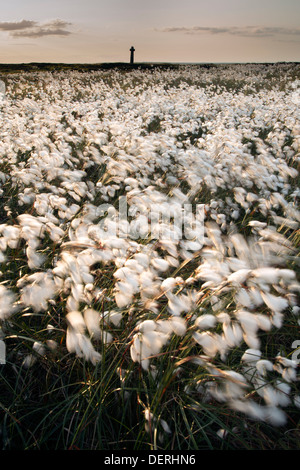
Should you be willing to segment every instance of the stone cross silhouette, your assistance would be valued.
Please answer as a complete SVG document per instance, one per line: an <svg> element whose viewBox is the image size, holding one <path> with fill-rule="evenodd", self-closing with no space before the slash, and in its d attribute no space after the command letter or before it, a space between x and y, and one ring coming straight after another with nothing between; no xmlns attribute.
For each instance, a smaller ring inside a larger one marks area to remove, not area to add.
<svg viewBox="0 0 300 470"><path fill-rule="evenodd" d="M130 56L130 63L133 64L134 62L134 54L135 50L133 46L130 48L131 55Z"/></svg>

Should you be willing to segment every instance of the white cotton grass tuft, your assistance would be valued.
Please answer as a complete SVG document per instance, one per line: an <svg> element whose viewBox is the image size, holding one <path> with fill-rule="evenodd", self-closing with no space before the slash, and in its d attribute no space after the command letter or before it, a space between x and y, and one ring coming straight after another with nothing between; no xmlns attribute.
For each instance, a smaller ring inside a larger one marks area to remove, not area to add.
<svg viewBox="0 0 300 470"><path fill-rule="evenodd" d="M123 317L122 313L114 310L110 310L112 311L105 311L102 316L103 320L104 320L104 324L109 323L110 323L117 327L119 327Z"/></svg>
<svg viewBox="0 0 300 470"><path fill-rule="evenodd" d="M169 262L164 259L160 258L153 258L151 262L155 269L160 272L164 272L168 270L169 268Z"/></svg>
<svg viewBox="0 0 300 470"><path fill-rule="evenodd" d="M101 360L101 354L95 350L90 340L86 335L79 332L71 327L68 327L66 335L66 344L67 348L70 353L75 353L78 357L83 358L88 361L91 361L94 365Z"/></svg>
<svg viewBox="0 0 300 470"><path fill-rule="evenodd" d="M36 356L32 354L27 354L29 355L26 355L22 362L22 367L26 368L24 369L29 369L31 367L36 363L37 359L37 357Z"/></svg>
<svg viewBox="0 0 300 470"><path fill-rule="evenodd" d="M268 292L261 292L261 295L266 305L274 312L281 312L287 308L289 304L288 305L288 300L284 298L279 296L275 296L272 294Z"/></svg>
<svg viewBox="0 0 300 470"><path fill-rule="evenodd" d="M256 349L252 349L250 348L246 350L241 359L243 362L253 364L251 363L256 363L260 360L261 356L261 351Z"/></svg>
<svg viewBox="0 0 300 470"><path fill-rule="evenodd" d="M101 338L100 319L100 313L95 310L91 308L88 308L83 312L84 322L91 338L97 340Z"/></svg>
<svg viewBox="0 0 300 470"><path fill-rule="evenodd" d="M132 294L127 294L123 292L117 292L116 291L115 296L116 303L119 308L128 307L132 302L133 298Z"/></svg>
<svg viewBox="0 0 300 470"><path fill-rule="evenodd" d="M66 315L66 319L67 321L73 329L81 333L84 333L86 329L86 324L83 317L82 313L79 311L71 311Z"/></svg>
<svg viewBox="0 0 300 470"><path fill-rule="evenodd" d="M259 268L252 270L251 275L266 282L270 284L275 284L278 282L279 276L279 270L276 268L265 267L263 268Z"/></svg>
<svg viewBox="0 0 300 470"><path fill-rule="evenodd" d="M131 358L135 362L139 362L146 371L149 368L151 359L160 353L162 349L169 341L173 335L180 336L184 336L187 330L187 327L185 319L178 317L174 317L167 320L160 320L156 321L152 320L146 320L138 324L137 328L138 332L134 335L130 349Z"/></svg>
<svg viewBox="0 0 300 470"><path fill-rule="evenodd" d="M153 366L163 357L169 357L168 345L175 336L186 348L179 351L182 355L192 347L195 352L194 362L214 378L204 390L211 397L253 418L280 426L286 418L280 407L299 405L299 397L294 397L292 384L299 379L294 362L279 356L270 358L262 346L265 338L285 325L289 311L295 324L299 323L298 295L300 291L296 270L288 269L294 265L296 232L300 221L298 208L299 190L295 188L300 130L294 116L297 81L287 83L282 103L280 94L265 90L255 94L255 111L253 115L253 94L257 80L262 79L265 68L255 64L245 82L248 93L236 95L220 82L217 94L210 87L217 71L208 69L202 76L205 87L173 86L166 91L165 83L176 83L177 71L157 71L141 78L138 70L125 80L127 93L119 93L123 85L117 70L110 74L111 87L105 78L95 73L83 80L76 72L66 80L59 75L39 77L42 87L28 93L29 80L19 80L17 89L27 97L16 105L11 86L5 100L10 105L2 107L0 192L4 222L0 227L0 320L9 328L14 313L21 311L23 321L36 314L56 325L49 340L36 343L32 351L24 358L23 367L29 367L42 357L38 351L49 353L57 347L56 335L65 320L67 350L95 364L102 358L97 349L124 341L126 353L156 380L159 375ZM243 67L230 69L219 67L219 79L245 76ZM207 197L203 220L196 220L194 203L200 202L203 188ZM169 434L168 423L154 417L149 408L144 418ZM185 85L197 79L194 69L186 67L179 71ZM10 186L19 188L15 208L6 200ZM227 372L233 349L240 376ZM117 203L118 194L126 195L127 213L125 218ZM151 132L152 119L158 114L161 128ZM261 138L257 130L272 127L267 138ZM64 309L66 314L56 322L56 313ZM238 233L246 223L248 237ZM84 99L73 99L79 89ZM203 136L195 138L200 127ZM186 390L195 385L192 379Z"/></svg>
<svg viewBox="0 0 300 470"><path fill-rule="evenodd" d="M227 281L231 283L242 284L247 280L251 271L250 269L239 269L239 270L234 272L228 276Z"/></svg>
<svg viewBox="0 0 300 470"><path fill-rule="evenodd" d="M70 353L75 353L79 357L81 357L88 361L91 361L94 365L101 360L101 354L97 351L95 349L91 341L91 339L86 336L86 332L87 326L84 320L83 314L79 311L68 312L67 317L68 326L66 334L66 344L67 348ZM92 334L94 333L95 323L95 311L91 311L86 314L86 318L88 326Z"/></svg>
<svg viewBox="0 0 300 470"><path fill-rule="evenodd" d="M298 396L295 396L293 400L295 405L299 410L300 408L300 395L296 395Z"/></svg>
<svg viewBox="0 0 300 470"><path fill-rule="evenodd" d="M237 304L250 309L254 306L253 303L251 296L246 289L242 288L240 288L236 294L236 297L235 297Z"/></svg>
<svg viewBox="0 0 300 470"><path fill-rule="evenodd" d="M30 269L35 269L40 268L44 261L45 261L45 257L41 254L35 251L37 250L34 249L30 247L32 246L28 246L26 249L26 254L28 258L28 265Z"/></svg>
<svg viewBox="0 0 300 470"><path fill-rule="evenodd" d="M174 287L179 286L183 284L184 282L182 278L180 277L169 277L165 279L164 279L160 287L162 291L166 292L171 291L171 292L176 288Z"/></svg>
<svg viewBox="0 0 300 470"><path fill-rule="evenodd" d="M211 328L212 328L216 325L217 321L217 319L215 315L209 314L203 314L196 318L196 319L194 323L197 328L204 330Z"/></svg>
<svg viewBox="0 0 300 470"><path fill-rule="evenodd" d="M166 420L162 419L163 418L158 418L151 412L149 408L144 409L145 425L145 431L150 434L154 432L158 425L160 425L164 433L169 434L173 433L172 432L170 427ZM163 441L163 436L158 435L159 440Z"/></svg>
<svg viewBox="0 0 300 470"><path fill-rule="evenodd" d="M106 330L102 330L101 333L101 340L104 345L107 345L113 342L114 338L112 333Z"/></svg>
<svg viewBox="0 0 300 470"><path fill-rule="evenodd" d="M182 294L174 295L176 294L169 293L168 296L168 309L171 314L175 316L180 316L183 312L187 312L190 311L191 307L191 300L186 296Z"/></svg>
<svg viewBox="0 0 300 470"><path fill-rule="evenodd" d="M156 325L155 321L151 320L146 320L139 324L138 327L139 331L143 332L141 333L146 333L152 331L153 331L156 329Z"/></svg>
<svg viewBox="0 0 300 470"><path fill-rule="evenodd" d="M27 282L25 286L21 288L21 295L20 299L22 303L27 306L32 306L36 312L43 311L47 310L48 306L48 302L54 298L57 292L57 289L53 278L49 272L43 273L38 272L27 278Z"/></svg>
<svg viewBox="0 0 300 470"><path fill-rule="evenodd" d="M224 323L223 326L224 338L227 344L230 348L238 347L241 343L243 338L243 334L242 329L236 321L235 323L229 324Z"/></svg>
<svg viewBox="0 0 300 470"><path fill-rule="evenodd" d="M282 410L277 407L273 406L264 406L258 404L252 400L236 400L231 403L231 407L235 410L243 413L248 416L253 420L264 421L268 422L275 426L281 426L285 424L287 420L287 416Z"/></svg>
<svg viewBox="0 0 300 470"><path fill-rule="evenodd" d="M219 352L223 358L227 350L227 345L224 339L222 339L220 335L204 331L200 333L198 332L194 332L193 335L194 340L202 347L204 354L212 358L216 356Z"/></svg>
<svg viewBox="0 0 300 470"><path fill-rule="evenodd" d="M272 362L268 360L263 360L261 359L256 362L256 368L260 375L264 376L267 375L267 372L272 371L274 367Z"/></svg>
<svg viewBox="0 0 300 470"><path fill-rule="evenodd" d="M263 314L255 314L255 318L259 329L263 330L264 331L270 331L272 327L272 318L267 315Z"/></svg>
<svg viewBox="0 0 300 470"><path fill-rule="evenodd" d="M173 434L172 433L171 429L169 425L165 420L161 418L160 421L160 423L165 433L169 434Z"/></svg>
<svg viewBox="0 0 300 470"><path fill-rule="evenodd" d="M172 317L174 318L170 318L169 321L171 325L172 330L176 335L180 336L184 336L187 330L187 326L186 321L184 318L180 317Z"/></svg>
<svg viewBox="0 0 300 470"><path fill-rule="evenodd" d="M58 346L58 342L54 340L48 339L50 340L46 340L46 345L49 350L53 352L57 350Z"/></svg>
<svg viewBox="0 0 300 470"><path fill-rule="evenodd" d="M16 304L17 299L15 294L4 286L0 284L0 319L3 320L7 319L17 311L18 309L17 302Z"/></svg>

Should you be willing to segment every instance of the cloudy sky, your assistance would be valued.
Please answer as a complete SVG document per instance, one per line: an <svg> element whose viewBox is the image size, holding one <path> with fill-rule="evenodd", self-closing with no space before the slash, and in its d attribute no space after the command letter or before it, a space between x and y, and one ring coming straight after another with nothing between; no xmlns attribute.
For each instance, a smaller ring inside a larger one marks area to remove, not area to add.
<svg viewBox="0 0 300 470"><path fill-rule="evenodd" d="M0 63L39 62L89 63L114 62L129 62L129 47L135 46L135 62L257 62L300 61L300 0L85 0L1 0L2 5L0 20Z"/></svg>

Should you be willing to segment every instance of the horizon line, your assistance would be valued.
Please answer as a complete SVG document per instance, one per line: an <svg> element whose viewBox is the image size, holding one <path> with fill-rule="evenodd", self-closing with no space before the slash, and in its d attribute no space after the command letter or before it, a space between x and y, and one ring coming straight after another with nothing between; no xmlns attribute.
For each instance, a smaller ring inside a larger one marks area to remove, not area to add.
<svg viewBox="0 0 300 470"><path fill-rule="evenodd" d="M141 65L201 65L207 65L214 64L218 65L227 64L287 64L300 64L300 60L290 60L262 61L246 60L244 61L209 61L190 62L174 61L170 62L166 61L142 61L131 63L126 61L104 62L62 62L42 61L20 62L0 62L0 66L3 65L68 65L93 65L97 66L102 65L128 65L132 66Z"/></svg>

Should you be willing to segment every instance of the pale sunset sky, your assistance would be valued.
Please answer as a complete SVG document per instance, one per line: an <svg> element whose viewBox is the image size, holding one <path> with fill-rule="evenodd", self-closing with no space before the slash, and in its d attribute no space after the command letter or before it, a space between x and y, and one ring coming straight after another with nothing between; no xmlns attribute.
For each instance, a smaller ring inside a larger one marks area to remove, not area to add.
<svg viewBox="0 0 300 470"><path fill-rule="evenodd" d="M300 61L300 0L102 0L0 0L1 9L0 24L0 63L56 62L77 63L128 62L130 55L129 48L135 46L135 62L166 62L185 63L218 62L257 62Z"/></svg>

